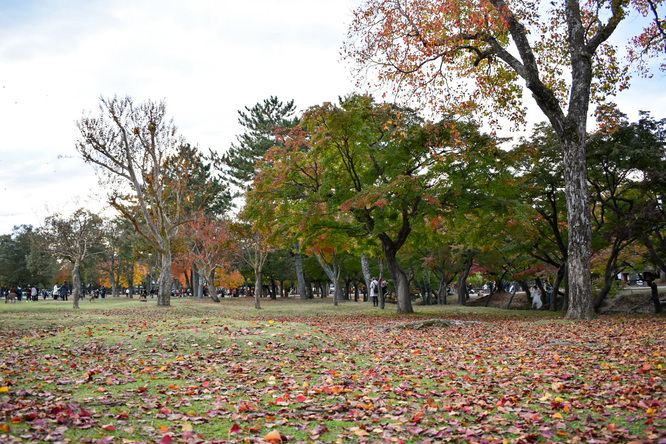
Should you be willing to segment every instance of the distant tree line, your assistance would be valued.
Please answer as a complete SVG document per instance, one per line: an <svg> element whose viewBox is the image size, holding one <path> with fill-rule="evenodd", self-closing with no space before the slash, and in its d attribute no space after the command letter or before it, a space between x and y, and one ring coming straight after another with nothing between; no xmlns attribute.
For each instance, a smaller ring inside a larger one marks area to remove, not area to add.
<svg viewBox="0 0 666 444"><path fill-rule="evenodd" d="M158 305L169 306L171 296L185 289L195 296L218 301L222 287L253 296L258 309L262 297L278 298L294 294L304 299L332 294L333 302L364 299L372 276L388 282L381 302L394 301L399 312L411 313L415 297L425 304L468 303L469 280L494 282L486 302L511 284L553 288L547 308L566 311L569 302L567 282L568 232L560 141L547 125L537 125L531 137L516 141L502 140L482 132L474 122L451 117L429 122L413 109L375 101L371 96L353 95L312 107L297 116L293 101L285 103L273 96L238 114L244 132L224 155L205 154L179 137L163 103L134 104L130 98L101 99L100 116L81 119L77 146L84 159L96 167L118 217L109 220L82 208L70 215L50 214L39 228L21 225L0 238L0 284L50 286L67 281L72 284L75 308L84 289L105 285L116 298L123 287L155 293ZM600 115L598 130L587 137L588 184L592 192L594 307L598 308L620 283L615 278L622 272L666 272L666 217L662 198L666 191L665 120L656 120L644 112L636 123L616 111ZM233 197L243 197L241 208L234 208ZM662 310L657 296L654 310Z"/></svg>

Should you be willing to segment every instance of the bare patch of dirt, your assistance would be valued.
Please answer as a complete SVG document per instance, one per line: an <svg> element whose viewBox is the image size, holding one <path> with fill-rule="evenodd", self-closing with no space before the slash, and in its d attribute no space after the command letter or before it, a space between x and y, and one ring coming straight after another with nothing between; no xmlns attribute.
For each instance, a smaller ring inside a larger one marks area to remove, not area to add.
<svg viewBox="0 0 666 444"><path fill-rule="evenodd" d="M524 292L517 292L511 302L510 309L530 309L531 301ZM496 293L491 296L488 306L495 308L505 308L511 297L510 293L503 292L499 293ZM483 296L476 294L470 295L470 299L467 305L476 306L486 306L486 302L488 298L488 295Z"/></svg>
<svg viewBox="0 0 666 444"><path fill-rule="evenodd" d="M649 287L631 287L621 291L615 295L609 295L601 307L600 314L651 314L655 313L654 303L651 300L651 293ZM662 307L666 296L666 288L660 288L659 294L662 301Z"/></svg>

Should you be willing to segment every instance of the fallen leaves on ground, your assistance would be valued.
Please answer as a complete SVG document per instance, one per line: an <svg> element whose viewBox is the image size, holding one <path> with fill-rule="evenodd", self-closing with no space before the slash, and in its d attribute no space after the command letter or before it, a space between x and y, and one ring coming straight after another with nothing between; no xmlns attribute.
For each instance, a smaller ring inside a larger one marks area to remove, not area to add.
<svg viewBox="0 0 666 444"><path fill-rule="evenodd" d="M0 441L5 442L173 443L272 442L502 442L657 442L666 440L665 345L666 320L656 317L611 317L589 322L571 322L555 319L533 321L486 318L456 324L416 330L390 327L414 320L409 317L344 316L344 306L340 316L231 320L212 314L204 319L183 319L148 308L107 313L108 323L59 329L35 331L0 330L3 352L0 361Z"/></svg>

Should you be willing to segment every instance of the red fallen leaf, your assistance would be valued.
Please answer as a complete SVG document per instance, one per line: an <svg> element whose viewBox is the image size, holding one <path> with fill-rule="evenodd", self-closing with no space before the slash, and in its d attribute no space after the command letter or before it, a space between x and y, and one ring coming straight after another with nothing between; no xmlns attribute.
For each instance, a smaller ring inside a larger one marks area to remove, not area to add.
<svg viewBox="0 0 666 444"><path fill-rule="evenodd" d="M247 403L243 403L238 407L238 411L241 412L249 411L253 409L253 406Z"/></svg>
<svg viewBox="0 0 666 444"><path fill-rule="evenodd" d="M242 428L236 424L234 424L230 430L229 434L237 434L242 433Z"/></svg>
<svg viewBox="0 0 666 444"><path fill-rule="evenodd" d="M75 368L78 366L74 363L73 362L70 366L70 368Z"/></svg>
<svg viewBox="0 0 666 444"><path fill-rule="evenodd" d="M107 431L115 431L116 429L113 425L109 424L107 425L103 425L101 428Z"/></svg>
<svg viewBox="0 0 666 444"><path fill-rule="evenodd" d="M15 417L11 420L13 421L11 422L16 424L21 422L21 418L17 417Z"/></svg>
<svg viewBox="0 0 666 444"><path fill-rule="evenodd" d="M299 402L302 402L306 401L307 398L303 395L299 395L297 398L298 403Z"/></svg>
<svg viewBox="0 0 666 444"><path fill-rule="evenodd" d="M161 407L158 411L159 413L166 414L170 414L171 412L170 408L166 407Z"/></svg>
<svg viewBox="0 0 666 444"><path fill-rule="evenodd" d="M414 415L413 420L413 422L417 423L421 421L424 418L425 414L424 412L418 412Z"/></svg>
<svg viewBox="0 0 666 444"><path fill-rule="evenodd" d="M8 424L0 424L0 431L5 432L10 432L11 428Z"/></svg>
<svg viewBox="0 0 666 444"><path fill-rule="evenodd" d="M24 415L23 418L26 421L32 421L38 418L40 416L35 412L31 412Z"/></svg>
<svg viewBox="0 0 666 444"><path fill-rule="evenodd" d="M172 439L170 435L165 435L160 442L160 444L172 444Z"/></svg>

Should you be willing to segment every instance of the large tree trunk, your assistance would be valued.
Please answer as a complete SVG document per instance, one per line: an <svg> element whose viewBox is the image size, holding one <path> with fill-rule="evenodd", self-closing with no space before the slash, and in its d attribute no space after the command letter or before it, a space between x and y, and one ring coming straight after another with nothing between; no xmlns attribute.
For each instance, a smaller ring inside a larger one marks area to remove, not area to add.
<svg viewBox="0 0 666 444"><path fill-rule="evenodd" d="M192 278L192 286L191 293L194 298L201 298L202 296L201 294L203 286L202 278L199 272L199 268L194 263L191 268Z"/></svg>
<svg viewBox="0 0 666 444"><path fill-rule="evenodd" d="M135 263L133 262L129 264L128 265L128 288L127 297L132 298L133 298L134 292L134 281Z"/></svg>
<svg viewBox="0 0 666 444"><path fill-rule="evenodd" d="M304 274L303 265L303 258L302 254L297 252L295 255L295 263L297 279L298 287L298 292L301 299L307 299L308 297L306 286L306 282Z"/></svg>
<svg viewBox="0 0 666 444"><path fill-rule="evenodd" d="M118 273L116 261L116 254L112 251L111 255L110 274L111 293L112 297L118 297L117 275Z"/></svg>
<svg viewBox="0 0 666 444"><path fill-rule="evenodd" d="M120 273L118 269L114 277L114 279L112 285L112 296L115 297L120 297L120 290L121 292L120 283Z"/></svg>
<svg viewBox="0 0 666 444"><path fill-rule="evenodd" d="M440 276L440 280L437 295L437 303L442 305L446 305L447 303L447 292L448 282L446 281L444 273L443 272Z"/></svg>
<svg viewBox="0 0 666 444"><path fill-rule="evenodd" d="M564 4L564 14L567 26L567 37L571 67L571 86L567 114L563 112L560 103L551 90L541 81L531 46L519 20L510 21L509 25L511 34L522 60L527 62L517 72L524 79L536 102L547 117L562 143L566 204L567 202L568 236L567 258L568 268L568 308L566 317L574 319L591 319L596 316L593 305L591 273L591 239L592 235L590 202L587 178L586 158L585 151L587 118L593 74L592 69L592 57L600 44L607 40L619 22L609 23L603 34L598 34L590 41L587 37L588 29L583 22L579 2L566 0ZM504 7L506 2L493 0L494 5ZM503 57L507 63L512 64L511 57Z"/></svg>
<svg viewBox="0 0 666 444"><path fill-rule="evenodd" d="M367 295L369 292L371 280L372 276L371 277L370 263L368 258L366 254L362 253L360 257L361 263L361 268L366 288L365 294Z"/></svg>
<svg viewBox="0 0 666 444"><path fill-rule="evenodd" d="M197 285L196 297L200 299L204 299L204 281L203 277L199 272L198 276L199 276L198 280Z"/></svg>
<svg viewBox="0 0 666 444"><path fill-rule="evenodd" d="M306 298L309 299L314 299L312 283L310 279L306 274L305 278L305 282L306 288L305 290L307 295Z"/></svg>
<svg viewBox="0 0 666 444"><path fill-rule="evenodd" d="M659 296L658 287L655 281L652 280L648 282L648 283L651 289L651 299L655 307L655 313L659 314L662 313L662 309L661 302Z"/></svg>
<svg viewBox="0 0 666 444"><path fill-rule="evenodd" d="M470 255L466 260L463 267L459 280L458 293L458 304L462 305L466 305L467 300L468 296L468 292L466 280L470 273L471 267L473 263L473 257Z"/></svg>
<svg viewBox="0 0 666 444"><path fill-rule="evenodd" d="M342 289L339 278L340 274L340 267L335 264L329 264L318 254L314 254L320 264L322 268L335 287L334 294L334 305L337 306L338 305L338 301L342 299Z"/></svg>
<svg viewBox="0 0 666 444"><path fill-rule="evenodd" d="M209 283L209 296L213 302L218 302L219 304L220 300L217 295L217 291L215 285L215 268L213 268L208 277Z"/></svg>
<svg viewBox="0 0 666 444"><path fill-rule="evenodd" d="M73 288L73 308L78 309L79 307L79 303L81 292L81 283L80 264L80 260L75 260L72 272Z"/></svg>
<svg viewBox="0 0 666 444"><path fill-rule="evenodd" d="M596 317L593 302L591 275L591 240L592 234L589 193L588 189L584 137L582 141L563 141L564 159L565 190L568 214L568 252L567 256L569 289L569 304L566 317L573 319L592 319Z"/></svg>
<svg viewBox="0 0 666 444"><path fill-rule="evenodd" d="M262 267L255 266L254 270L255 278L254 301L255 299L255 309L261 309L260 299L262 296L263 289L262 282L263 277L262 276Z"/></svg>
<svg viewBox="0 0 666 444"><path fill-rule="evenodd" d="M157 306L166 307L170 306L171 294L173 286L172 258L171 256L170 245L161 252L160 253L160 274L158 280L158 291Z"/></svg>
<svg viewBox="0 0 666 444"><path fill-rule="evenodd" d="M383 242L383 249L389 273L394 283L396 291L397 307L397 313L409 314L414 312L412 305L408 278L404 271L400 267L397 260L397 252L391 245L386 242Z"/></svg>

